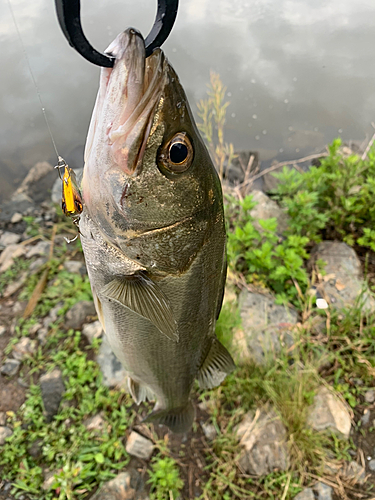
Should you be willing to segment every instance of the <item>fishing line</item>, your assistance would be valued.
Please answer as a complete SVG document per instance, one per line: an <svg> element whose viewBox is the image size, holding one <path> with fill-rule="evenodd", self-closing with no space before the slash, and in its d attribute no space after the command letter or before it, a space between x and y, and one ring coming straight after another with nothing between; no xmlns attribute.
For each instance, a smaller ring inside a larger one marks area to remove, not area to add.
<svg viewBox="0 0 375 500"><path fill-rule="evenodd" d="M39 88L36 81L30 62L26 49L21 36L11 3L11 0L8 0L9 7L18 36L22 49L24 57L25 57L30 74L38 97L40 104L42 113L53 145L58 161L59 174L61 178L60 172L60 168L66 165L65 160L59 155L53 135L50 126Z"/></svg>

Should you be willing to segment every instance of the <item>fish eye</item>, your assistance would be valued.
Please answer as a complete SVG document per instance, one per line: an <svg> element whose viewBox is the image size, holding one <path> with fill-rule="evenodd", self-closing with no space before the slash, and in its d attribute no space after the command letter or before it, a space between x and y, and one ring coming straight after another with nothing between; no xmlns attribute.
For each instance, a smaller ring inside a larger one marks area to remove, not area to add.
<svg viewBox="0 0 375 500"><path fill-rule="evenodd" d="M159 158L163 165L170 171L176 173L185 172L190 166L192 162L194 154L192 143L186 133L177 133L164 147Z"/></svg>

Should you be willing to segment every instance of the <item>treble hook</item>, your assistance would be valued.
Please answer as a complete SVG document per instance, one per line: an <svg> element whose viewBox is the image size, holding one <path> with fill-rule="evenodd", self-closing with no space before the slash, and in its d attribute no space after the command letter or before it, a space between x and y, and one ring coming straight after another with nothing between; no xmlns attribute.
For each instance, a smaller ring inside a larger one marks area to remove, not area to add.
<svg viewBox="0 0 375 500"><path fill-rule="evenodd" d="M64 34L70 45L74 48L88 61L99 66L106 67L113 67L115 59L96 51L87 40L83 32L80 19L80 0L55 0L57 15L60 26ZM154 50L162 45L169 35L171 31L176 18L178 6L178 0L158 0L158 7L155 22L149 34L145 39L146 57L152 54Z"/></svg>

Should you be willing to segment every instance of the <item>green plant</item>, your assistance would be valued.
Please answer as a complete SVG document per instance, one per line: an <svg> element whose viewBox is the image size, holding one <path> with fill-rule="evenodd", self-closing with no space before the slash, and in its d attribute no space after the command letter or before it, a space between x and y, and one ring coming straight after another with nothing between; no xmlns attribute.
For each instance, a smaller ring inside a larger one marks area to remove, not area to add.
<svg viewBox="0 0 375 500"><path fill-rule="evenodd" d="M219 173L220 178L222 181L225 164L229 165L235 156L234 153L233 144L224 142L224 128L226 120L226 111L230 103L225 100L226 89L217 73L210 71L210 83L207 90L208 98L200 100L197 105L198 109L198 115L203 122L197 124L199 129L202 133L206 141L214 163Z"/></svg>
<svg viewBox="0 0 375 500"><path fill-rule="evenodd" d="M151 485L151 494L150 498L153 500L176 500L179 498L179 494L182 489L184 484L179 475L179 471L175 460L170 457L162 457L158 456L153 458L151 464L151 469L149 472L149 478L147 482Z"/></svg>

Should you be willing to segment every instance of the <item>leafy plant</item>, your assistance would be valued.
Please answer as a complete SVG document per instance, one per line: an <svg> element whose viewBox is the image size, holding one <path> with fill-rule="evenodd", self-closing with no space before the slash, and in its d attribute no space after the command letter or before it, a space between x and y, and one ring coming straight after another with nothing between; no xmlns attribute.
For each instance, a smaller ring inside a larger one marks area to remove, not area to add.
<svg viewBox="0 0 375 500"><path fill-rule="evenodd" d="M149 472L149 478L147 482L151 485L151 500L164 500L168 499L173 500L177 500L179 496L179 492L183 489L184 484L180 477L177 465L174 459L170 457L153 457L151 464L151 469Z"/></svg>

